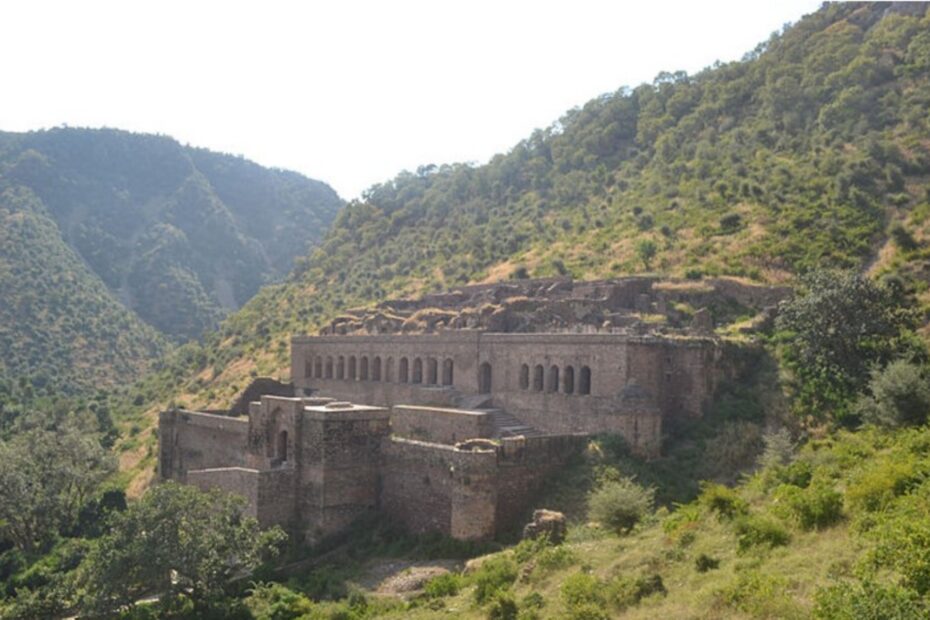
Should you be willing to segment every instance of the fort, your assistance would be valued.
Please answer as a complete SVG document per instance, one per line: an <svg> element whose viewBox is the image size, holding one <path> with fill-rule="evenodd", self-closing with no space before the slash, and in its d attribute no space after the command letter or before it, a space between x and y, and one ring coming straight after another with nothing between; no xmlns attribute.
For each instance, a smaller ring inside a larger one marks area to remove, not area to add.
<svg viewBox="0 0 930 620"><path fill-rule="evenodd" d="M313 543L339 533L361 515L375 509L416 533L436 532L462 539L486 539L515 526L548 478L586 445L588 436L605 433L620 434L634 452L648 459L660 454L663 429L703 415L720 381L738 370L740 358L714 328L742 316L745 330L770 319L771 310L786 292L725 279L696 282L662 282L650 277L591 282L551 279L473 286L348 312L324 327L319 335L292 338L290 384L258 379L227 412L165 411L160 416L159 476L206 488L222 488L246 497L248 512L264 526L277 523Z"/></svg>

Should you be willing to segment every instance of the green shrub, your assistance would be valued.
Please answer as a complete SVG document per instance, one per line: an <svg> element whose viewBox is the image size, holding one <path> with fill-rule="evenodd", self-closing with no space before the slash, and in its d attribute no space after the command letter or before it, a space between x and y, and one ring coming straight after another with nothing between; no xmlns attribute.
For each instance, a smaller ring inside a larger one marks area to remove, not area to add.
<svg viewBox="0 0 930 620"><path fill-rule="evenodd" d="M305 596L277 583L261 583L253 585L244 603L256 620L292 620L311 613L313 609L313 603Z"/></svg>
<svg viewBox="0 0 930 620"><path fill-rule="evenodd" d="M637 484L630 478L624 478L618 481L611 481L603 483L589 495L588 502L589 511L593 519L616 531L627 532L631 529L653 510L655 490L651 488L645 488Z"/></svg>
<svg viewBox="0 0 930 620"><path fill-rule="evenodd" d="M635 576L619 576L611 580L606 587L606 598L613 606L620 610L637 605L644 597L658 593L665 594L667 591L660 575L655 574Z"/></svg>
<svg viewBox="0 0 930 620"><path fill-rule="evenodd" d="M487 617L490 620L517 620L518 612L518 608L512 592L499 590L495 592L488 610Z"/></svg>
<svg viewBox="0 0 930 620"><path fill-rule="evenodd" d="M518 568L516 563L511 557L504 555L492 556L484 561L470 579L475 586L475 599L480 605L488 601L499 591L509 588L514 582L518 575Z"/></svg>
<svg viewBox="0 0 930 620"><path fill-rule="evenodd" d="M445 573L429 580L424 587L424 593L427 598L438 598L457 595L460 590L462 583L462 576L452 573Z"/></svg>
<svg viewBox="0 0 930 620"><path fill-rule="evenodd" d="M813 468L811 464L805 461L797 461L785 466L775 468L773 475L778 482L801 488L805 488L810 484L813 474Z"/></svg>
<svg viewBox="0 0 930 620"><path fill-rule="evenodd" d="M583 572L578 572L566 578L563 582L560 589L562 599L568 607L572 607L587 603L594 603L603 605L604 601L603 594L604 585L602 581L593 575Z"/></svg>
<svg viewBox="0 0 930 620"><path fill-rule="evenodd" d="M702 553L695 559L695 566L698 571L702 573L718 569L720 560Z"/></svg>
<svg viewBox="0 0 930 620"><path fill-rule="evenodd" d="M611 620L611 617L605 609L600 605L596 603L587 602L568 608L568 614L564 617L568 620Z"/></svg>
<svg viewBox="0 0 930 620"><path fill-rule="evenodd" d="M857 411L864 421L882 426L893 427L922 425L926 423L930 407L930 384L923 368L904 360L899 360L888 364L882 371L873 371L869 385L870 396L863 397L857 404Z"/></svg>
<svg viewBox="0 0 930 620"><path fill-rule="evenodd" d="M847 502L851 509L858 512L875 512L886 508L894 499L918 484L926 474L925 467L915 455L907 455L882 458L871 462L868 468L848 485L846 491Z"/></svg>
<svg viewBox="0 0 930 620"><path fill-rule="evenodd" d="M795 519L804 530L821 529L834 524L842 518L843 498L841 494L825 483L820 482L803 489L793 485L782 485L775 491L775 498L787 515Z"/></svg>
<svg viewBox="0 0 930 620"><path fill-rule="evenodd" d="M755 515L749 515L738 518L735 522L739 552L744 552L758 546L774 547L787 545L790 539L790 535L784 527L776 520L768 517Z"/></svg>
<svg viewBox="0 0 930 620"><path fill-rule="evenodd" d="M930 616L930 609L914 591L892 585L882 585L869 581L865 581L858 583L846 582L818 590L812 617L824 620L919 620Z"/></svg>
<svg viewBox="0 0 930 620"><path fill-rule="evenodd" d="M701 493L698 499L699 503L710 511L717 514L718 518L722 519L731 520L748 512L748 504L738 495L736 491L720 484L705 482L701 483Z"/></svg>

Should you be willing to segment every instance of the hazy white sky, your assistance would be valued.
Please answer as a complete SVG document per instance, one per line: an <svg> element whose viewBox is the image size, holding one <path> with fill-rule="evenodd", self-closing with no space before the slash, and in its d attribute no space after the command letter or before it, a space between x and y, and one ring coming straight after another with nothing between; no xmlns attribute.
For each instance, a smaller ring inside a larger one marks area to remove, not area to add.
<svg viewBox="0 0 930 620"><path fill-rule="evenodd" d="M241 155L265 165L293 169L331 184L345 198L356 197L366 187L423 164L487 160L594 96L651 80L660 70L695 72L717 60L736 60L784 24L816 9L820 3L810 0L657 2L452 0L294 1L83 1L5 0L0 4L0 56L3 60L0 130L19 131L57 126L104 126L171 135L182 142Z"/></svg>

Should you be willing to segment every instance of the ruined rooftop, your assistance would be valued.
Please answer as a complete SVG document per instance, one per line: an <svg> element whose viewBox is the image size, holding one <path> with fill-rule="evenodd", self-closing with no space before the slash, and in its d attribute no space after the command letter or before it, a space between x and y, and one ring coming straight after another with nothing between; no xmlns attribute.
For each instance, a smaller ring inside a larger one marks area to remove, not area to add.
<svg viewBox="0 0 930 620"><path fill-rule="evenodd" d="M719 326L750 318L756 323L765 321L779 301L789 294L789 288L763 286L731 278L714 278L699 280L664 280L653 277L631 277L596 281L576 281L569 278L522 280L460 287L448 292L426 294L417 299L397 299L382 302L374 307L348 310L320 330L320 335L427 333L439 331L468 329L502 333L561 332L608 332L680 334L708 334Z"/></svg>

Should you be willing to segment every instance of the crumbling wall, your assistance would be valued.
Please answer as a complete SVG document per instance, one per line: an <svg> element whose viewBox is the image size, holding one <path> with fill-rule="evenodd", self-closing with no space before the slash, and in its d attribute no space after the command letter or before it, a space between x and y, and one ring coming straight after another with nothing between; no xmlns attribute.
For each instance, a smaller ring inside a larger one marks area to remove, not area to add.
<svg viewBox="0 0 930 620"><path fill-rule="evenodd" d="M492 437L494 429L490 418L486 413L472 410L414 406L395 406L391 413L391 429L394 434L403 437L438 443L453 444L467 439Z"/></svg>
<svg viewBox="0 0 930 620"><path fill-rule="evenodd" d="M171 479L186 483L188 471L225 467L246 467L247 441L249 422L245 419L181 410L169 410L161 413L159 419L159 475L162 480Z"/></svg>
<svg viewBox="0 0 930 620"><path fill-rule="evenodd" d="M265 528L277 525L287 528L293 523L294 516L293 469L284 469L260 471L255 469L236 467L188 471L187 483L204 491L218 489L243 497L246 501L243 513L258 520L260 527Z"/></svg>
<svg viewBox="0 0 930 620"><path fill-rule="evenodd" d="M496 488L496 453L493 449L487 450L463 451L451 446L392 437L384 443L384 462L382 473L381 510L415 534L435 532L462 539L492 538L495 532Z"/></svg>

